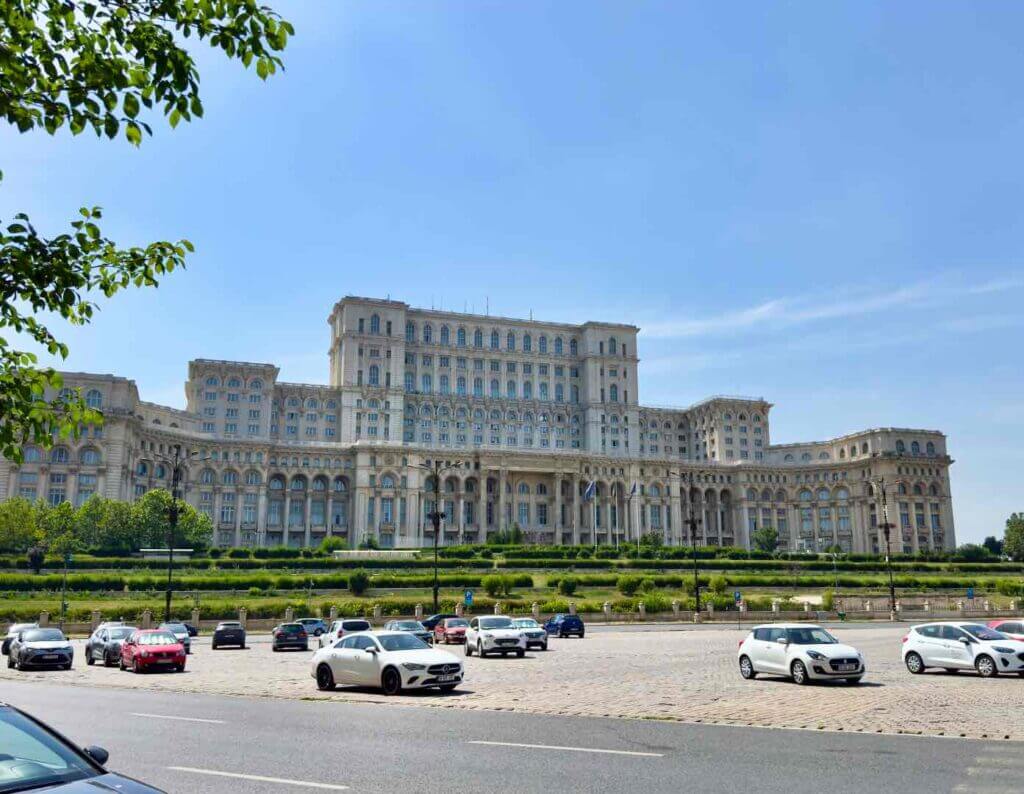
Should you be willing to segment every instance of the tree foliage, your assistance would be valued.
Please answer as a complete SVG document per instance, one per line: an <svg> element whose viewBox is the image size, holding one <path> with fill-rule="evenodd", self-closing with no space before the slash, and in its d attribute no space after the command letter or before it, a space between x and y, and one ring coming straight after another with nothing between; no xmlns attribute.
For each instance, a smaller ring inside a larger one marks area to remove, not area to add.
<svg viewBox="0 0 1024 794"><path fill-rule="evenodd" d="M1003 547L1003 551L1015 561L1024 561L1024 513L1014 513L1007 519Z"/></svg>
<svg viewBox="0 0 1024 794"><path fill-rule="evenodd" d="M66 126L75 136L87 129L112 139L121 134L136 147L152 129L142 117L151 111L164 113L170 126L203 116L197 67L184 42L197 39L254 68L262 80L282 66L279 54L295 30L272 10L251 0L112 0L70 3L66 0L6 0L0 4L0 116L23 133L41 128L52 135ZM98 223L103 214L99 207L81 208L69 231L52 238L42 235L24 213L17 213L9 224L0 219L0 328L24 335L52 355L67 358L68 349L39 318L46 312L75 324L88 324L96 308L91 296L110 297L126 287L156 286L161 277L183 266L193 246L186 240L123 248L103 234ZM36 354L14 348L8 338L0 337L0 454L20 462L24 443L51 446L55 437L77 434L83 425L98 424L103 418L72 391L48 402L43 399L47 390L61 392L62 377L51 368L39 368Z"/></svg>
<svg viewBox="0 0 1024 794"><path fill-rule="evenodd" d="M1003 542L994 536L987 536L984 540L982 544L989 552L992 556L1001 556L1003 553Z"/></svg>
<svg viewBox="0 0 1024 794"><path fill-rule="evenodd" d="M778 545L778 533L776 529L772 527L763 527L753 532L751 536L751 540L755 548L758 550L770 553L774 552Z"/></svg>

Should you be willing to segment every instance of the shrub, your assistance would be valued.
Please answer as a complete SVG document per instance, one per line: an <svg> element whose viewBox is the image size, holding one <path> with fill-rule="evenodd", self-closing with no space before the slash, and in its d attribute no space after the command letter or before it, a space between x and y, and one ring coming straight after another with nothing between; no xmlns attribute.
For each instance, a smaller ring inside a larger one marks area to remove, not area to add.
<svg viewBox="0 0 1024 794"><path fill-rule="evenodd" d="M344 550L348 548L347 542L342 538L335 536L331 536L323 539L320 545L320 550L328 553L337 550Z"/></svg>
<svg viewBox="0 0 1024 794"><path fill-rule="evenodd" d="M230 548L227 553L227 557L231 559L249 559L253 556L251 550L246 548Z"/></svg>
<svg viewBox="0 0 1024 794"><path fill-rule="evenodd" d="M495 574L484 576L481 583L487 594L493 598L503 595L508 595L511 589L512 583L511 577Z"/></svg>
<svg viewBox="0 0 1024 794"><path fill-rule="evenodd" d="M651 593L657 586L657 585L653 577L644 577L641 581L639 587L640 592L645 593Z"/></svg>
<svg viewBox="0 0 1024 794"><path fill-rule="evenodd" d="M362 569L356 569L348 576L348 588L354 595L359 596L363 595L370 586L370 578L366 571Z"/></svg>
<svg viewBox="0 0 1024 794"><path fill-rule="evenodd" d="M593 555L592 549L588 548L581 548L577 554L577 559L590 559Z"/></svg>
<svg viewBox="0 0 1024 794"><path fill-rule="evenodd" d="M571 596L576 592L578 584L578 580L572 576L561 577L558 583L558 592L562 595Z"/></svg>
<svg viewBox="0 0 1024 794"><path fill-rule="evenodd" d="M721 594L726 592L728 586L728 582L725 576L720 575L712 576L709 582L709 589L716 594Z"/></svg>
<svg viewBox="0 0 1024 794"><path fill-rule="evenodd" d="M835 604L835 593L831 590L827 590L823 592L822 599L822 608L826 611L833 611Z"/></svg>
<svg viewBox="0 0 1024 794"><path fill-rule="evenodd" d="M617 588L623 595L630 596L634 595L640 587L642 580L639 576L624 575L619 577L616 583Z"/></svg>
<svg viewBox="0 0 1024 794"><path fill-rule="evenodd" d="M214 559L219 559L222 554L222 549L215 547L213 547L208 550L207 554L209 558Z"/></svg>

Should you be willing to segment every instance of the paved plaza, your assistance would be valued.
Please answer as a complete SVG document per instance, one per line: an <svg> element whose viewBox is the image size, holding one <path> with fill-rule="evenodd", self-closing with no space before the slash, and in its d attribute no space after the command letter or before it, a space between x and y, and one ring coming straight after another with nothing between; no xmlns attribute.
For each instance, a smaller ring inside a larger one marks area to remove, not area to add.
<svg viewBox="0 0 1024 794"><path fill-rule="evenodd" d="M737 644L746 633L733 627L665 628L637 631L624 627L590 632L585 640L552 638L548 653L531 651L525 658L464 658L461 646L450 647L466 664L466 683L460 691L449 695L427 692L389 698L369 690L350 688L328 693L318 691L309 673L312 651L272 653L265 637L253 636L248 650L211 651L208 638L198 638L185 674L134 674L100 666L86 667L81 641L77 641L75 668L69 672L19 672L0 667L0 678L86 685L241 696L410 705L438 708L511 711L538 714L634 718L850 732L913 733L1024 741L1024 680L1012 675L986 681L971 673L949 674L933 671L917 677L906 671L899 656L905 625L836 628L839 638L859 648L865 655L869 673L858 687L832 682L804 687L765 676L749 682L739 678L735 660Z"/></svg>

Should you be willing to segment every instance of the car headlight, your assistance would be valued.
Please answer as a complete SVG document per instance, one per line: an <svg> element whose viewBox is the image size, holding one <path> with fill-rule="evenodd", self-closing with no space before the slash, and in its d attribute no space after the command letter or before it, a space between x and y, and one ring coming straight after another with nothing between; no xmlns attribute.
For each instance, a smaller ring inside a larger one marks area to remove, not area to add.
<svg viewBox="0 0 1024 794"><path fill-rule="evenodd" d="M481 636L486 639L493 639L493 634L484 632Z"/></svg>
<svg viewBox="0 0 1024 794"><path fill-rule="evenodd" d="M402 667L409 671L421 671L425 669L427 665L416 663L402 663Z"/></svg>
<svg viewBox="0 0 1024 794"><path fill-rule="evenodd" d="M819 652L812 650L808 650L807 655L812 659L819 661L824 661L827 657Z"/></svg>
<svg viewBox="0 0 1024 794"><path fill-rule="evenodd" d="M1013 654L1014 652L1013 648L1009 648L998 646L993 646L992 650L999 653L1006 654Z"/></svg>

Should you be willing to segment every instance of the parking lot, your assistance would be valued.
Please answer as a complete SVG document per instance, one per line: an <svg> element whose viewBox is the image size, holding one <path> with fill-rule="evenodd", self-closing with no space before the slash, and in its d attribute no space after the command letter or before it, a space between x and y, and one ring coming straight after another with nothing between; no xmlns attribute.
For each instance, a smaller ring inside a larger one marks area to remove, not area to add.
<svg viewBox="0 0 1024 794"><path fill-rule="evenodd" d="M901 663L900 648L906 626L835 627L838 638L859 648L866 657L869 672L860 686L829 683L803 687L763 676L754 681L742 681L736 669L736 646L746 632L733 627L665 627L636 631L626 627L590 631L585 640L552 638L549 652L530 651L525 658L465 658L459 645L450 647L466 665L466 683L450 696L429 691L390 698L369 690L342 689L332 693L319 692L309 674L311 651L272 653L265 637L252 636L248 650L210 650L208 636L197 638L185 674L136 674L84 664L83 641L77 641L73 671L18 672L0 666L0 678L166 691L297 699L317 699L411 705L440 708L514 711L539 714L597 716L857 732L916 733L959 737L1024 740L1024 680L1012 675L984 681L971 673L910 675Z"/></svg>

